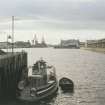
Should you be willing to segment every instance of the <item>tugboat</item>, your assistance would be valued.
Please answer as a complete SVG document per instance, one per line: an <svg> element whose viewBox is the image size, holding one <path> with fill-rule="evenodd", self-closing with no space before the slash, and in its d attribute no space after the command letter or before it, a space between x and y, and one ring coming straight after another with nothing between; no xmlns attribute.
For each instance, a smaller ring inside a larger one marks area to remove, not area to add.
<svg viewBox="0 0 105 105"><path fill-rule="evenodd" d="M26 79L22 81L19 82L18 87L18 96L17 98L22 101L27 101L31 102L38 101L42 99L46 98L57 92L58 88L58 82L56 76L55 68L54 66L50 66L46 64L46 62L42 59L38 61L33 65L33 66L29 68L29 71L31 71L31 75L28 76L28 79Z"/></svg>

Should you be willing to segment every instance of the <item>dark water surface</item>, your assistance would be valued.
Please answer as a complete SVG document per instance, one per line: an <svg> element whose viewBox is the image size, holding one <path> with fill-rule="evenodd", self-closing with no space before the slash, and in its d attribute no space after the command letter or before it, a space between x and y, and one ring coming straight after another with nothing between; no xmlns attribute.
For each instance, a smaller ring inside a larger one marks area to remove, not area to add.
<svg viewBox="0 0 105 105"><path fill-rule="evenodd" d="M31 49L23 49L28 52L28 64L31 65L37 60L41 58L39 57L42 57L50 64L54 65L56 68L56 70L58 78L59 79L62 77L68 77L73 80L75 85L75 89L73 94L69 93L62 93L59 88L59 90L57 95L49 100L38 102L40 103L20 103L15 101L7 104L10 105L105 105L105 54L92 52L90 51L83 50L77 49L61 49L43 48L36 48ZM6 103L5 105L7 105Z"/></svg>

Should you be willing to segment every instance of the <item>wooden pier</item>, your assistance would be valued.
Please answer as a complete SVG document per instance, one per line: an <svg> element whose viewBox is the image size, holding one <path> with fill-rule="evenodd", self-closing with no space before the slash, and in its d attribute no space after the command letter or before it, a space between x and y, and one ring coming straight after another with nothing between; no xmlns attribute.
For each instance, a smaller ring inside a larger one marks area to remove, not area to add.
<svg viewBox="0 0 105 105"><path fill-rule="evenodd" d="M0 99L4 98L3 97L7 98L11 96L11 97L15 97L16 95L17 85L20 80L24 78L28 75L27 64L27 53L25 52L18 52L16 53L9 53L2 55L0 55Z"/></svg>

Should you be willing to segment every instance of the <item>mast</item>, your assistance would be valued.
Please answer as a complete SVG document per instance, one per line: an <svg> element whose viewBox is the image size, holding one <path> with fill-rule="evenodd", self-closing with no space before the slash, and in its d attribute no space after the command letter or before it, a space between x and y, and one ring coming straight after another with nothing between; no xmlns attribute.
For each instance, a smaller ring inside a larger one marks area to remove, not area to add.
<svg viewBox="0 0 105 105"><path fill-rule="evenodd" d="M12 16L12 55L14 52L14 16Z"/></svg>

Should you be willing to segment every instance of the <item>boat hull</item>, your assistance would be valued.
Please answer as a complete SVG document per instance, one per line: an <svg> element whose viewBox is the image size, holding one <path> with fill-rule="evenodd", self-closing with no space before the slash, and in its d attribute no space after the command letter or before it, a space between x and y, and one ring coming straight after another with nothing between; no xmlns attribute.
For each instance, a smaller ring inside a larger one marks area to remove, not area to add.
<svg viewBox="0 0 105 105"><path fill-rule="evenodd" d="M24 95L22 94L18 97L16 98L21 101L35 102L42 100L49 97L50 96L55 95L53 94L57 93L58 89L58 83L57 82L55 83L50 87L37 92L37 95L32 97L33 96L27 95L29 94Z"/></svg>
<svg viewBox="0 0 105 105"><path fill-rule="evenodd" d="M69 84L62 84L64 85L60 85L61 89L66 92L67 91L73 92L74 91L74 87Z"/></svg>
<svg viewBox="0 0 105 105"><path fill-rule="evenodd" d="M74 90L74 85L73 81L69 79L64 77L65 78L61 78L59 82L59 85L63 91L69 91L73 92Z"/></svg>

